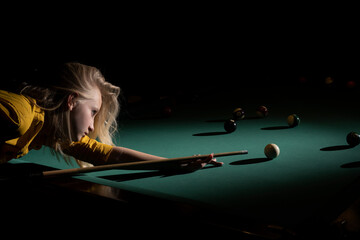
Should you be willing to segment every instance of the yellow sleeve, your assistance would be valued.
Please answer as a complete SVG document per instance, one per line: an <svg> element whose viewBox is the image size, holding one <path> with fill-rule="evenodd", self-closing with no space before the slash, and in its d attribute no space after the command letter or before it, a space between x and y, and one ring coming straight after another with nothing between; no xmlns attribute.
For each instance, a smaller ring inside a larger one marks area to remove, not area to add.
<svg viewBox="0 0 360 240"><path fill-rule="evenodd" d="M19 137L25 134L25 133L29 128L33 120L33 111L32 106L27 98L21 95L16 94L1 90L0 91L0 129L2 133L1 136L3 141Z"/></svg>
<svg viewBox="0 0 360 240"><path fill-rule="evenodd" d="M64 149L64 153L65 153L79 160L87 162L96 165L101 165L106 164L109 156L113 148L111 145L104 144L97 141L88 137L89 136L84 136L80 141L76 142L72 142L69 146Z"/></svg>
<svg viewBox="0 0 360 240"><path fill-rule="evenodd" d="M21 95L1 90L0 91L0 163L6 162L12 159L21 157L25 155L29 152L29 146L42 128L44 122L45 112L37 106L35 100Z"/></svg>

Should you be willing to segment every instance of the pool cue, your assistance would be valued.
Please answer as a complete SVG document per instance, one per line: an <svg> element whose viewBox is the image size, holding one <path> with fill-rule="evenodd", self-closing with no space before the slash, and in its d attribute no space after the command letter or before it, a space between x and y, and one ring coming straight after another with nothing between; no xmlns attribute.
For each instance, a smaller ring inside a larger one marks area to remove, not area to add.
<svg viewBox="0 0 360 240"><path fill-rule="evenodd" d="M76 168L70 169L54 170L46 171L42 172L42 176L45 178L62 176L69 175L74 175L84 173L107 170L116 169L141 169L141 167L148 165L159 163L183 162L200 159L204 159L209 157L209 153L208 155L203 155L193 156L174 158L169 158L157 160L140 161L121 163L112 164L96 166L92 167L84 168ZM218 157L247 154L248 152L246 149L241 151L228 152L218 153L214 154L214 158ZM156 170L159 168L150 169L150 168L146 170Z"/></svg>

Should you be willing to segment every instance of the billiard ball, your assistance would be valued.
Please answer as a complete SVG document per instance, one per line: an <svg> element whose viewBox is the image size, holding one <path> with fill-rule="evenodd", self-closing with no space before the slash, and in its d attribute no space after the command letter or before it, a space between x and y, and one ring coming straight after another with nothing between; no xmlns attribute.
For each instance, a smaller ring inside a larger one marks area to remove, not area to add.
<svg viewBox="0 0 360 240"><path fill-rule="evenodd" d="M350 132L347 136L346 139L348 144L353 147L360 144L360 135L358 133L354 132Z"/></svg>
<svg viewBox="0 0 360 240"><path fill-rule="evenodd" d="M349 88L354 88L356 86L356 82L352 80L346 82L346 87Z"/></svg>
<svg viewBox="0 0 360 240"><path fill-rule="evenodd" d="M299 125L300 123L300 119L296 114L292 114L288 116L287 119L287 120L289 127L295 127Z"/></svg>
<svg viewBox="0 0 360 240"><path fill-rule="evenodd" d="M256 111L256 112L258 116L263 118L264 117L268 116L268 111L267 107L263 106L259 106Z"/></svg>
<svg viewBox="0 0 360 240"><path fill-rule="evenodd" d="M170 117L172 114L172 108L170 106L166 106L162 109L162 113L164 117Z"/></svg>
<svg viewBox="0 0 360 240"><path fill-rule="evenodd" d="M325 81L324 81L327 86L331 86L334 82L334 78L333 78L329 76L325 78Z"/></svg>
<svg viewBox="0 0 360 240"><path fill-rule="evenodd" d="M237 120L244 119L245 115L245 113L243 109L241 108L236 108L232 113L234 121L235 120Z"/></svg>
<svg viewBox="0 0 360 240"><path fill-rule="evenodd" d="M224 124L224 128L226 131L226 132L230 133L235 131L237 127L237 125L235 121L236 120L231 119L227 119L229 120L226 120Z"/></svg>
<svg viewBox="0 0 360 240"><path fill-rule="evenodd" d="M279 156L280 152L280 151L279 147L275 144L273 143L269 143L271 144L266 145L264 149L264 152L267 158L272 159L273 159Z"/></svg>

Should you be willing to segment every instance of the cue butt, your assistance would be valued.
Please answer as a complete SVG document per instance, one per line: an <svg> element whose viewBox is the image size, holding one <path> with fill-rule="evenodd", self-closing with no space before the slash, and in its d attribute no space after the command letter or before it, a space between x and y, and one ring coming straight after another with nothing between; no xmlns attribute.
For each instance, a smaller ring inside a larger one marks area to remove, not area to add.
<svg viewBox="0 0 360 240"><path fill-rule="evenodd" d="M189 161L200 159L204 159L209 157L209 153L208 155L203 155L193 156L174 158L170 158L158 160L141 161L121 163L104 165L97 166L85 168L78 168L57 170L45 171L41 174L44 178L60 176L73 175L92 172L108 170L115 169L142 170L146 169L147 170L158 170L160 165L162 165L166 163L170 163L179 162L179 163ZM240 151L217 153L214 154L214 157L221 157L235 155L241 155L249 153L247 150L242 150Z"/></svg>

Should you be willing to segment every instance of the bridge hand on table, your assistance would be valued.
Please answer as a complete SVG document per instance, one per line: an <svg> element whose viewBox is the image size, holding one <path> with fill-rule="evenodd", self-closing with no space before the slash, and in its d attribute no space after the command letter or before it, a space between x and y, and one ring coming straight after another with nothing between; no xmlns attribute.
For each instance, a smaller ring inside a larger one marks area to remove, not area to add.
<svg viewBox="0 0 360 240"><path fill-rule="evenodd" d="M207 157L208 158L203 159L199 159L181 164L181 169L186 171L191 172L198 170L204 167L208 164L210 164L217 167L218 166L222 166L223 164L223 162L217 162L216 158L214 158L214 152Z"/></svg>

